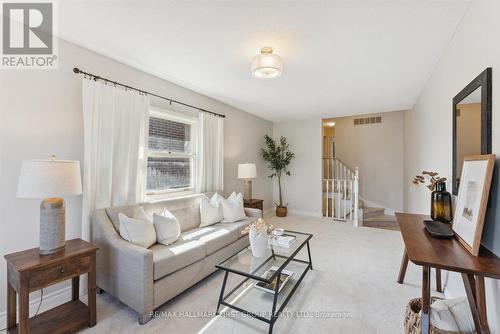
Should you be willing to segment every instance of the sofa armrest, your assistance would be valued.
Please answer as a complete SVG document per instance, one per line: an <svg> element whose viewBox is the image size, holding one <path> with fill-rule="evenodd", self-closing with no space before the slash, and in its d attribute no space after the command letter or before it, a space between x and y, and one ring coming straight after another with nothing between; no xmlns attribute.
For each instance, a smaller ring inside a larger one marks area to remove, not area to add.
<svg viewBox="0 0 500 334"><path fill-rule="evenodd" d="M245 213L248 217L263 218L263 211L259 209L251 208L244 208Z"/></svg>
<svg viewBox="0 0 500 334"><path fill-rule="evenodd" d="M151 312L153 309L153 254L151 250L136 245L121 238L114 228L104 208L95 211L92 218L92 233L93 241L99 248L97 255L97 284L100 288L113 295L133 309L141 315Z"/></svg>

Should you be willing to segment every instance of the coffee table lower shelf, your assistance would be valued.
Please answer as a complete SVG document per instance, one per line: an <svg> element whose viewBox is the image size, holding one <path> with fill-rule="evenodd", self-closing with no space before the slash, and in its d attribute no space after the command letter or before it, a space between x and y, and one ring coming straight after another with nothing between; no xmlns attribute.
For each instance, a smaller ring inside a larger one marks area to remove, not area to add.
<svg viewBox="0 0 500 334"><path fill-rule="evenodd" d="M224 276L217 308L217 314L219 314L219 310L222 305L269 324L269 334L272 333L274 324L281 314L305 276L312 268L309 244L307 241L307 248L309 261L294 258L295 254L290 257L279 255L274 253L268 258L257 268L252 272L257 272L262 268L270 268L270 264L279 263L285 266L280 268L280 273L284 270L293 271L293 275L285 285L282 290L278 293L279 286L276 283L276 289L274 294L258 289L254 287L255 282L259 281L266 282L261 277L248 273L217 266L220 269L225 270ZM245 277L242 281L238 283L235 287L225 294L229 273ZM269 312L263 311L271 317L266 317L260 312L256 310L250 310L251 306L257 306L259 302L264 303L269 302L273 303ZM246 296L249 302L245 304Z"/></svg>

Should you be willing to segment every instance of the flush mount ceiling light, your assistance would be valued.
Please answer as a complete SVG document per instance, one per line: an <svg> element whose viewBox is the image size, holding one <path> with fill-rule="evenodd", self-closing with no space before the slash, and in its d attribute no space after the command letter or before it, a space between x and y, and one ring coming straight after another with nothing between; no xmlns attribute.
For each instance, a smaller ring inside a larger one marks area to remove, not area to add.
<svg viewBox="0 0 500 334"><path fill-rule="evenodd" d="M275 78L280 76L282 71L283 66L281 57L277 55L272 53L273 49L270 47L263 47L260 54L254 57L251 64L252 72L253 76L260 78Z"/></svg>
<svg viewBox="0 0 500 334"><path fill-rule="evenodd" d="M328 122L327 121L326 126L330 127L334 127L335 126L335 122Z"/></svg>

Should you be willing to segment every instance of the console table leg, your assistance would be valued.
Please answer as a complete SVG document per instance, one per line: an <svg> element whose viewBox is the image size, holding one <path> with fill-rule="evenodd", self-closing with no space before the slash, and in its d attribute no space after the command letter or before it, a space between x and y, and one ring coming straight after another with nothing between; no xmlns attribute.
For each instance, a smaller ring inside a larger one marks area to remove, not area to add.
<svg viewBox="0 0 500 334"><path fill-rule="evenodd" d="M422 272L422 302L421 325L421 334L428 334L430 329L430 320L429 316L430 310L430 283L431 277L430 272L430 268L424 265Z"/></svg>
<svg viewBox="0 0 500 334"><path fill-rule="evenodd" d="M405 248L403 255L403 257L401 263L400 270L397 282L400 284L402 284L404 280L405 275L407 268L409 260L406 250Z"/></svg>
<svg viewBox="0 0 500 334"><path fill-rule="evenodd" d="M485 324L480 318L480 314L478 310L478 307L476 303L477 299L476 288L476 284L474 276L472 274L468 274L462 273L462 277L467 297L476 329L477 334L489 334L489 329L487 323Z"/></svg>
<svg viewBox="0 0 500 334"><path fill-rule="evenodd" d="M436 290L441 293L443 292L442 286L441 273L441 269L436 268Z"/></svg>
<svg viewBox="0 0 500 334"><path fill-rule="evenodd" d="M480 319L483 328L487 327L487 315L486 304L485 287L484 276L476 276L476 302Z"/></svg>

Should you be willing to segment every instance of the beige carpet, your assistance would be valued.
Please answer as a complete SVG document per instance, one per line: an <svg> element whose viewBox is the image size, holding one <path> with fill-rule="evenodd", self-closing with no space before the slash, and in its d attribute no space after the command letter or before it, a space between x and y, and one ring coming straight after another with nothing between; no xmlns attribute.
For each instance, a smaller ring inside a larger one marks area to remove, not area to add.
<svg viewBox="0 0 500 334"><path fill-rule="evenodd" d="M275 324L274 333L402 333L404 311L407 300L420 294L420 269L410 263L404 286L396 283L403 247L403 243L399 232L372 228L354 228L348 224L329 221L324 218L290 216L285 218L272 217L267 220L276 225L293 230L310 232L314 234L311 244L314 270L308 273L285 309L291 315L286 318L280 318ZM216 272L197 285L161 307L159 316L142 326L137 323L137 315L125 306L107 294L98 296L98 323L96 327L83 331L87 333L226 333L267 333L267 324L252 318L242 316L236 313L216 317L212 314L215 310L223 276L222 272Z"/></svg>

